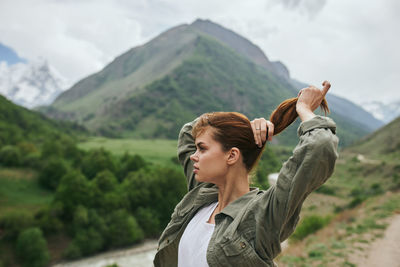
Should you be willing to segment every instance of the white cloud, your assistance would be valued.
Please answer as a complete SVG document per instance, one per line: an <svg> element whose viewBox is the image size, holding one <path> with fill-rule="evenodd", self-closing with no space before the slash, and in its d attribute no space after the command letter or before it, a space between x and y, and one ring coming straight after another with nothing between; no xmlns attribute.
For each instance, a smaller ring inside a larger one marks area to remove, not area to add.
<svg viewBox="0 0 400 267"><path fill-rule="evenodd" d="M400 5L396 0L379 1L287 0L255 0L251 1L227 0L214 1L206 0L119 0L115 1L99 0L69 1L45 0L1 0L0 5L0 42L12 47L23 57L31 59L41 56L45 58L69 79L75 81L101 69L115 57L135 46L140 45L166 30L179 24L190 23L197 18L210 19L244 36L260 47L270 59L284 61L293 76L301 81L318 85L324 79L331 79L333 86L331 91L357 102L374 99L386 101L400 98L400 91L395 87L399 70L400 53L396 52L400 42L397 31L400 25L400 18L396 13Z"/></svg>

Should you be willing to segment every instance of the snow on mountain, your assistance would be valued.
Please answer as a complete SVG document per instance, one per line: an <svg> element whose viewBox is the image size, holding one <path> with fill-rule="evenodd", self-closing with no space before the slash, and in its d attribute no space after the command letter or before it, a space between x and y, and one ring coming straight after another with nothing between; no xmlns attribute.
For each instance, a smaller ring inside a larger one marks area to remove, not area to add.
<svg viewBox="0 0 400 267"><path fill-rule="evenodd" d="M367 111L371 113L374 117L386 123L388 123L399 116L400 116L400 100L397 100L397 101L386 104L383 103L378 101L374 101L366 102L362 103L362 107Z"/></svg>
<svg viewBox="0 0 400 267"><path fill-rule="evenodd" d="M52 67L43 59L38 59L36 62L18 63L9 66L5 61L0 62L0 93L15 103L28 108L32 108L38 106L51 104L56 97L68 87L66 80Z"/></svg>

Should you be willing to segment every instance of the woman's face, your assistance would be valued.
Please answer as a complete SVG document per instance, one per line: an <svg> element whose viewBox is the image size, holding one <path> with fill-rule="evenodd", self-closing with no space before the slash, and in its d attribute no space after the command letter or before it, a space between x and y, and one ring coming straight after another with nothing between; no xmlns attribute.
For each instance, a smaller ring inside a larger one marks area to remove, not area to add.
<svg viewBox="0 0 400 267"><path fill-rule="evenodd" d="M207 182L217 184L222 181L227 173L228 168L227 161L229 155L228 152L224 152L222 149L222 145L216 141L212 137L212 129L213 128L209 127L196 138L195 142L197 150L190 158L194 163L194 167L195 179L200 182Z"/></svg>

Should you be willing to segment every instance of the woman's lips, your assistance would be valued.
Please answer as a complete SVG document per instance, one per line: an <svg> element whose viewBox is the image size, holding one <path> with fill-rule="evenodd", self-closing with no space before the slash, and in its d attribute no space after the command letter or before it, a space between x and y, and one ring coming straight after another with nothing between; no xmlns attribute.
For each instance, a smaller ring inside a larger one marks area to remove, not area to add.
<svg viewBox="0 0 400 267"><path fill-rule="evenodd" d="M195 166L194 167L194 171L192 172L197 173L199 170L199 168Z"/></svg>

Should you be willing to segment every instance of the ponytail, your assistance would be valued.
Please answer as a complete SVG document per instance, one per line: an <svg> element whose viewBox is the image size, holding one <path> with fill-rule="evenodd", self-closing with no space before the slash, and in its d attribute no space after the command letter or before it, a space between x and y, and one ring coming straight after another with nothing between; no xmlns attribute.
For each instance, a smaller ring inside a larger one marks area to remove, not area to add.
<svg viewBox="0 0 400 267"><path fill-rule="evenodd" d="M296 109L296 105L297 103L298 97L294 98L291 98L284 101L273 111L270 117L270 121L274 124L274 135L277 135L290 125L298 116ZM325 113L326 114L330 112L328 106L328 104L325 98L324 98L320 106L321 108Z"/></svg>

